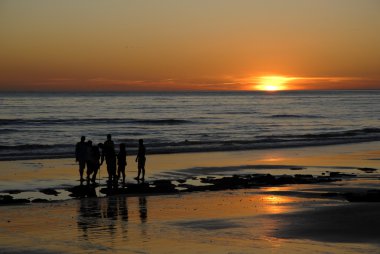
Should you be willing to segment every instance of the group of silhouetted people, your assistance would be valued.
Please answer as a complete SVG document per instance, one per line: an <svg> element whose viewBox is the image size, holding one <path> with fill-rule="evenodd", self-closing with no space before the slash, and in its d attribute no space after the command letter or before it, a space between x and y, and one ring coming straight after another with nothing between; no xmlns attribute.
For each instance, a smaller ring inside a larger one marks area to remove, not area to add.
<svg viewBox="0 0 380 254"><path fill-rule="evenodd" d="M105 160L107 166L108 180L109 184L116 184L122 175L122 184L125 185L125 172L127 164L127 160L126 145L122 142L119 147L119 153L116 154L114 142L112 140L111 134L107 134L107 139L104 143L100 143L94 146L90 140L86 142L86 137L82 135L81 141L76 144L76 151L75 149L76 160L79 164L80 181L82 182L85 180L83 176L87 165L87 182L95 183L97 175L102 164ZM138 181L144 181L145 173L146 149L143 143L143 139L139 139L139 146L137 155L135 160L138 164L138 174L135 179Z"/></svg>

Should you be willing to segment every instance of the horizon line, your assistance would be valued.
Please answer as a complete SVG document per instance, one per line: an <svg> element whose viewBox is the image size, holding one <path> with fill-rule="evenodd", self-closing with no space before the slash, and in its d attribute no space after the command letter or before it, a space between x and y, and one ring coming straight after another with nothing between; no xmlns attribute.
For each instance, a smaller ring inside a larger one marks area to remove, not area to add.
<svg viewBox="0 0 380 254"><path fill-rule="evenodd" d="M272 93L295 92L306 92L339 91L380 91L380 88L374 88L368 89L364 88L358 89L360 88L356 89L287 89L274 91L252 90L91 90L93 91L85 90L23 90L25 91L19 90L0 90L0 93L188 93L196 92L201 93L210 93L214 92L223 93L235 92L244 93L246 92L251 93Z"/></svg>

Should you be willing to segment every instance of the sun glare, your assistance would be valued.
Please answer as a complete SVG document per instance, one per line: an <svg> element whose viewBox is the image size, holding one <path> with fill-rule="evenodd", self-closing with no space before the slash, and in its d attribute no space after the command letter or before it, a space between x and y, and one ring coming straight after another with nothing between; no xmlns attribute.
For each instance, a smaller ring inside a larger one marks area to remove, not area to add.
<svg viewBox="0 0 380 254"><path fill-rule="evenodd" d="M259 83L254 87L256 90L267 91L273 91L286 90L287 88L286 84L290 81L294 79L294 78L287 77L281 76L264 76L259 78L257 83Z"/></svg>

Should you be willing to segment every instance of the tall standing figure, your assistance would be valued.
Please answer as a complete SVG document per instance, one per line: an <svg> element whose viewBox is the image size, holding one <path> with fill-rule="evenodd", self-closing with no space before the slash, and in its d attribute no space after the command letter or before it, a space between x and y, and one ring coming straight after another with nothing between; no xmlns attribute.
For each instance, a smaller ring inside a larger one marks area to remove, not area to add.
<svg viewBox="0 0 380 254"><path fill-rule="evenodd" d="M139 139L139 147L137 155L135 161L138 162L138 176L134 179L144 181L145 173L145 165L146 159L145 154L146 156L146 151L145 147L143 143L143 139ZM140 179L140 175L141 173L142 177Z"/></svg>
<svg viewBox="0 0 380 254"><path fill-rule="evenodd" d="M100 167L100 157L101 159L99 147L102 147L103 144L99 143L101 144L95 145L91 145L89 152L89 157L87 163L87 168L88 166L87 173L87 180L88 184L90 180L90 176L92 173L91 181L94 185L95 184L97 175Z"/></svg>
<svg viewBox="0 0 380 254"><path fill-rule="evenodd" d="M83 175L86 164L87 154L87 144L85 141L86 137L82 135L81 140L81 141L76 144L75 154L76 158L76 162L78 162L79 166L80 181L83 182L84 180Z"/></svg>
<svg viewBox="0 0 380 254"><path fill-rule="evenodd" d="M119 152L117 156L118 162L118 172L117 176L119 180L120 179L120 175L122 175L122 182L124 186L125 184L125 171L127 163L126 155L127 157L126 150L126 145L123 143L121 143L119 147L120 147Z"/></svg>
<svg viewBox="0 0 380 254"><path fill-rule="evenodd" d="M114 142L112 140L111 134L107 134L107 140L104 142L102 152L102 156L101 163L103 163L104 159L104 157L107 165L107 170L108 174L109 182L110 183L117 181L116 176L116 154L114 146Z"/></svg>

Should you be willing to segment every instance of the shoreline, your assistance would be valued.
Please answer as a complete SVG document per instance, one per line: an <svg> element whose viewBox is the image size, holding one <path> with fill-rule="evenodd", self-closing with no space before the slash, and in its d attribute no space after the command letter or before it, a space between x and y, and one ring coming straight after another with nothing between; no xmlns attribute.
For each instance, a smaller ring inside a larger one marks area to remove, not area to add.
<svg viewBox="0 0 380 254"><path fill-rule="evenodd" d="M276 144L266 144L262 143L260 144L256 143L252 144L246 144L246 146L236 147L223 147L221 146L203 150L199 147L192 147L188 148L184 147L177 147L172 150L168 149L164 151L155 150L154 148L149 150L149 155L193 154L194 153L212 153L223 152L230 153L228 152L249 151L274 150L280 149L307 148L333 146L364 144L376 142L380 142L380 138L376 137L371 137L360 140L356 140L352 141L348 140L319 140L319 143L308 144L302 143L297 143L300 141L295 141L292 143L286 140L282 145L281 142L276 142ZM0 162L3 161L13 161L36 160L59 159L68 159L72 157L76 153L72 152L73 153L55 154L51 154L23 156L3 156L0 158ZM135 156L137 147L133 151L127 150L127 154L130 156Z"/></svg>

